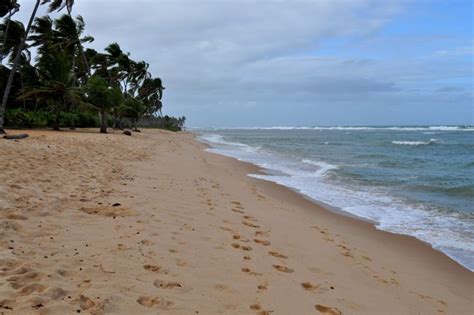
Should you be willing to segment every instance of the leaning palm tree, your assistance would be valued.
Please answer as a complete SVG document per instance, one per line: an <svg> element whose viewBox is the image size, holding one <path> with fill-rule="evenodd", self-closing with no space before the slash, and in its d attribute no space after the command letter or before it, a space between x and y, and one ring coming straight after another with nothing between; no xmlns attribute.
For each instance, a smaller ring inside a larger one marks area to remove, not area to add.
<svg viewBox="0 0 474 315"><path fill-rule="evenodd" d="M0 0L0 17L5 17L7 14L10 17L18 11L20 7L16 0Z"/></svg>
<svg viewBox="0 0 474 315"><path fill-rule="evenodd" d="M86 68L86 72L90 74L89 64L86 57L82 43L91 42L95 39L90 36L81 37L85 27L85 23L81 15L74 19L71 16L66 14L55 20L57 45L59 45L71 58L73 75L76 76L76 58L81 57L83 63Z"/></svg>
<svg viewBox="0 0 474 315"><path fill-rule="evenodd" d="M135 95L139 88L142 83L151 76L148 70L149 66L149 64L144 61L139 61L141 62L133 62L132 65L131 73L129 74L130 78L130 93L131 95Z"/></svg>
<svg viewBox="0 0 474 315"><path fill-rule="evenodd" d="M5 134L4 127L4 115L7 103L11 89L14 77L20 61L21 56L21 52L22 52L25 46L26 41L34 19L41 1L42 0L36 0L36 2L32 13L30 17L28 25L25 31L25 34L22 40L17 53L14 60L13 59L13 64L6 84L5 89L0 107L0 134Z"/></svg>
<svg viewBox="0 0 474 315"><path fill-rule="evenodd" d="M31 34L28 38L30 45L28 46L36 48L39 56L50 51L51 47L55 45L57 41L57 37L56 32L54 29L54 21L48 16L36 18L34 23L31 29Z"/></svg>
<svg viewBox="0 0 474 315"><path fill-rule="evenodd" d="M31 57L29 50L25 48L22 52L20 49L22 39L25 35L25 29L23 24L19 21L8 21L5 23L0 23L0 39L3 43L0 49L0 55L4 58L9 56L9 62L13 63L16 56L19 52L22 56L22 59L27 59L28 61Z"/></svg>
<svg viewBox="0 0 474 315"><path fill-rule="evenodd" d="M121 90L117 87L113 87L109 86L106 80L98 75L93 75L89 80L85 88L86 93L87 97L87 101L92 107L98 111L100 119L100 133L107 133L107 117L109 113L112 109L117 107L121 104L122 100L122 95Z"/></svg>
<svg viewBox="0 0 474 315"><path fill-rule="evenodd" d="M0 17L5 17L8 13L8 17L6 19L5 27L3 31L2 30L3 34L2 47L6 47L7 42L6 44L7 37L9 37L9 29L11 21L12 16L17 12L19 11L20 5L16 3L18 2L15 0L0 0ZM3 63L3 60L6 56L4 49L5 48L2 48L0 52L0 63Z"/></svg>
<svg viewBox="0 0 474 315"><path fill-rule="evenodd" d="M132 97L128 97L120 107L119 111L122 117L129 119L131 122L132 127L134 131L138 131L138 122L143 116L145 112L145 108L144 103Z"/></svg>
<svg viewBox="0 0 474 315"><path fill-rule="evenodd" d="M17 54L15 57L5 88L3 95L2 101L0 105L0 134L4 134L4 116L14 77L19 65L21 57L21 53L25 46L26 41L40 4L50 3L49 11L60 10L64 8L64 7L68 7L68 12L71 12L74 0L51 0L36 0L35 4L26 29L25 31L25 35L23 38Z"/></svg>
<svg viewBox="0 0 474 315"><path fill-rule="evenodd" d="M38 63L38 69L40 85L28 87L22 90L19 99L24 100L35 99L43 102L47 105L54 116L53 123L53 130L60 130L60 117L62 113L68 110L71 104L79 104L83 103L82 98L83 94L81 89L75 86L73 77L70 70L70 66L66 54L62 51L52 51L52 52L41 56Z"/></svg>
<svg viewBox="0 0 474 315"><path fill-rule="evenodd" d="M138 98L144 102L146 109L146 115L153 115L158 113L161 117L162 103L163 92L165 88L162 84L162 80L159 78L146 78L138 90Z"/></svg>
<svg viewBox="0 0 474 315"><path fill-rule="evenodd" d="M74 4L74 0L43 0L43 2L42 4L50 2L49 8L49 12L58 11L58 12L65 8L66 6L69 15L71 15L72 9Z"/></svg>

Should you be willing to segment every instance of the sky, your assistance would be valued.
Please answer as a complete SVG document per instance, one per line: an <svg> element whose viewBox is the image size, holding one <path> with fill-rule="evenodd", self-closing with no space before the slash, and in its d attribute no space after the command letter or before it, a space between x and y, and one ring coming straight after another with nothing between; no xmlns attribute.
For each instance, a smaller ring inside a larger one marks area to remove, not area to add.
<svg viewBox="0 0 474 315"><path fill-rule="evenodd" d="M96 38L89 47L102 51L109 43L118 42L124 51L130 52L132 59L148 61L153 76L161 77L165 85L164 112L171 115L186 116L188 127L322 126L333 125L435 125L474 124L474 72L473 1L468 0L168 0L76 0L72 15L82 15L86 23L86 33ZM33 6L33 0L19 0L21 11L14 17L26 23ZM38 15L47 14L44 5Z"/></svg>

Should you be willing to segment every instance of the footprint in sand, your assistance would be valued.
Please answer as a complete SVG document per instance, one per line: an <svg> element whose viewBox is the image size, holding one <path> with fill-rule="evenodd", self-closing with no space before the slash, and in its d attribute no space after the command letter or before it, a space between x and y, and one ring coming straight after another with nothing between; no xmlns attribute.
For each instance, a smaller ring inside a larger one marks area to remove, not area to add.
<svg viewBox="0 0 474 315"><path fill-rule="evenodd" d="M265 240L254 239L254 242L258 244L260 244L264 246L268 246L272 244L270 243L272 242Z"/></svg>
<svg viewBox="0 0 474 315"><path fill-rule="evenodd" d="M248 307L251 309L251 310L256 312L256 314L261 315L268 315L273 311L268 311L263 309L259 304L253 304Z"/></svg>
<svg viewBox="0 0 474 315"><path fill-rule="evenodd" d="M236 243L232 243L231 245L232 247L237 249L241 249L245 251L251 251L252 249L252 247L248 246L241 246L240 244Z"/></svg>
<svg viewBox="0 0 474 315"><path fill-rule="evenodd" d="M9 282L14 289L18 289L23 287L27 284L36 281L40 279L40 275L36 272L30 269L21 267L18 275L14 275L7 278L6 281Z"/></svg>
<svg viewBox="0 0 474 315"><path fill-rule="evenodd" d="M159 266L153 265L146 264L148 265L143 265L143 267L144 269L149 271L158 273L163 272L163 268Z"/></svg>
<svg viewBox="0 0 474 315"><path fill-rule="evenodd" d="M157 297L142 296L137 299L137 303L138 303L143 306L150 308L158 305L159 306L162 308L165 308L172 305L173 303L169 301L164 300L163 298Z"/></svg>
<svg viewBox="0 0 474 315"><path fill-rule="evenodd" d="M308 291L313 291L319 288L319 285L313 285L312 283L308 282L302 282L301 284L302 288Z"/></svg>
<svg viewBox="0 0 474 315"><path fill-rule="evenodd" d="M269 233L268 232L260 231L256 231L255 234L255 236L258 236L269 237Z"/></svg>
<svg viewBox="0 0 474 315"><path fill-rule="evenodd" d="M277 265L272 265L275 269L281 272L290 273L294 272L294 270L285 266Z"/></svg>
<svg viewBox="0 0 474 315"><path fill-rule="evenodd" d="M153 285L158 288L165 289L172 289L177 288L181 288L184 286L180 283L176 282L168 282L157 279L153 282Z"/></svg>
<svg viewBox="0 0 474 315"><path fill-rule="evenodd" d="M328 315L342 315L342 313L339 309L331 307L324 306L319 304L315 305L316 310L318 310L321 314Z"/></svg>
<svg viewBox="0 0 474 315"><path fill-rule="evenodd" d="M231 202L234 206L234 208L238 209L243 210L245 209L240 202Z"/></svg>
<svg viewBox="0 0 474 315"><path fill-rule="evenodd" d="M247 238L243 238L239 235L235 235L231 237L235 240L236 240L240 241L244 243L247 243L251 241Z"/></svg>
<svg viewBox="0 0 474 315"><path fill-rule="evenodd" d="M285 259L286 259L289 257L285 255L275 251L269 251L268 254L274 257Z"/></svg>
<svg viewBox="0 0 474 315"><path fill-rule="evenodd" d="M251 221L255 222L259 221L255 218L251 216L247 215L243 216L243 218L248 220Z"/></svg>
<svg viewBox="0 0 474 315"><path fill-rule="evenodd" d="M137 302L143 306L151 308L152 307L155 305L159 304L159 298L155 298L144 296L142 296L137 299Z"/></svg>
<svg viewBox="0 0 474 315"><path fill-rule="evenodd" d="M260 226L252 224L252 223L244 221L242 221L242 225L243 224L249 227L255 228L259 228Z"/></svg>
<svg viewBox="0 0 474 315"><path fill-rule="evenodd" d="M36 292L43 292L46 288L47 287L38 283L34 283L23 287L20 291L20 295L26 296Z"/></svg>
<svg viewBox="0 0 474 315"><path fill-rule="evenodd" d="M250 270L249 268L244 267L240 269L242 270L241 271L250 275L256 276L260 276L263 274L255 272Z"/></svg>
<svg viewBox="0 0 474 315"><path fill-rule="evenodd" d="M268 288L268 282L265 281L264 283L257 286L258 290L263 291L267 290Z"/></svg>
<svg viewBox="0 0 474 315"><path fill-rule="evenodd" d="M81 295L79 299L79 303L80 307L84 310L87 310L95 306L95 302L93 301L89 298L83 295Z"/></svg>
<svg viewBox="0 0 474 315"><path fill-rule="evenodd" d="M241 210L233 208L232 210L231 208L231 211L242 214L246 213L245 212Z"/></svg>

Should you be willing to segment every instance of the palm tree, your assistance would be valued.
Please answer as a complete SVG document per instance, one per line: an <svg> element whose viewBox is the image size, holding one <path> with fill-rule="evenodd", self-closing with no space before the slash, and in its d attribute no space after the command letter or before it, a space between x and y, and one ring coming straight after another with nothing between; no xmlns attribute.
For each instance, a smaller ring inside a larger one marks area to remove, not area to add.
<svg viewBox="0 0 474 315"><path fill-rule="evenodd" d="M105 48L106 54L106 59L107 61L110 79L110 84L120 84L120 80L122 79L122 71L119 66L121 58L124 54L120 47L118 43L112 43Z"/></svg>
<svg viewBox="0 0 474 315"><path fill-rule="evenodd" d="M16 3L16 0L1 0L0 5L0 17L3 17L8 14L8 15L6 23L5 28L3 31L3 36L2 47L6 46L6 42L7 38L9 35L9 30L11 19L14 14L19 11L20 5ZM2 48L2 50L0 53L0 63L3 63L3 59L6 57L5 53L4 48Z"/></svg>
<svg viewBox="0 0 474 315"><path fill-rule="evenodd" d="M20 6L17 2L16 0L0 0L0 17L3 17L7 15L8 13L9 17L10 17L19 10Z"/></svg>
<svg viewBox="0 0 474 315"><path fill-rule="evenodd" d="M3 44L1 48L0 55L4 58L10 55L9 62L13 63L16 56L19 52L22 56L22 59L30 60L31 55L28 49L24 49L23 51L19 51L22 39L25 35L25 30L24 26L21 22L17 21L8 21L5 23L0 24L0 39L2 40Z"/></svg>
<svg viewBox="0 0 474 315"><path fill-rule="evenodd" d="M11 89L14 77L20 62L21 54L25 46L26 41L40 4L50 3L49 10L51 12L55 10L61 10L66 6L70 14L75 0L36 0L35 4L26 29L25 34L20 45L16 56L13 62L12 68L8 78L7 82L0 107L0 134L5 134L4 125L4 116L6 108L7 103ZM15 4L17 10L19 7L16 3L16 1L11 0L6 2L8 3Z"/></svg>
<svg viewBox="0 0 474 315"><path fill-rule="evenodd" d="M107 81L103 78L99 76L92 76L89 80L86 86L86 92L88 103L90 103L94 108L98 110L101 122L100 133L107 133L107 116L111 109L120 105L122 101L122 93L118 87L112 87L108 85Z"/></svg>
<svg viewBox="0 0 474 315"><path fill-rule="evenodd" d="M91 42L95 39L90 36L81 37L85 24L83 18L79 15L75 21L70 15L64 15L54 21L48 16L37 18L32 28L32 34L29 38L32 47L38 47L39 53L48 52L51 48L64 50L71 58L72 69L76 71L77 58L81 55L83 65L87 66L86 72L89 73L89 63L83 49L82 43Z"/></svg>
<svg viewBox="0 0 474 315"><path fill-rule="evenodd" d="M62 15L59 19L55 20L57 44L71 56L72 66L72 71L76 77L76 64L77 66L76 58L80 55L86 69L86 73L90 73L89 66L82 43L91 42L95 39L90 36L81 37L85 27L85 23L82 16L78 16L75 21L70 15Z"/></svg>
<svg viewBox="0 0 474 315"><path fill-rule="evenodd" d="M38 47L38 52L41 56L41 54L48 51L49 47L53 45L56 40L56 36L54 28L54 23L52 19L48 16L43 16L45 17L40 17L35 19L34 23L32 26L32 34L27 38L31 42L30 47Z"/></svg>
<svg viewBox="0 0 474 315"><path fill-rule="evenodd" d="M145 112L145 107L143 103L141 101L131 97L128 97L120 107L120 112L123 117L130 119L134 131L138 131L138 122Z"/></svg>
<svg viewBox="0 0 474 315"><path fill-rule="evenodd" d="M146 78L143 82L141 86L138 91L138 95L139 99L143 101L146 107L146 115L152 115L158 112L160 116L161 114L162 106L162 102L163 92L165 88L162 84L162 80L159 78L151 79L153 78Z"/></svg>
<svg viewBox="0 0 474 315"><path fill-rule="evenodd" d="M70 66L65 52L61 51L54 51L42 55L38 63L38 69L40 85L29 87L23 89L19 98L24 100L35 99L45 102L54 115L53 130L60 130L60 115L69 108L70 104L76 104L83 103L82 98L82 93L81 89L75 86L73 77L70 70Z"/></svg>
<svg viewBox="0 0 474 315"><path fill-rule="evenodd" d="M135 95L139 88L142 83L151 76L148 70L149 66L149 64L144 61L139 61L141 62L132 62L131 67L131 73L129 73L130 81L130 87L131 85L130 94Z"/></svg>
<svg viewBox="0 0 474 315"><path fill-rule="evenodd" d="M22 39L25 35L25 31L24 26L21 22L17 21L8 21L0 25L0 39L2 39L3 44L1 54L6 57L10 55L9 62L10 64L14 62L14 59L19 52L21 54L17 72L19 75L19 85L23 88L24 82L23 78L25 73L32 75L31 74L31 55L30 51L26 47L23 51L19 51ZM23 100L24 108L26 108L26 104ZM3 86L3 81L0 86L4 87Z"/></svg>
<svg viewBox="0 0 474 315"><path fill-rule="evenodd" d="M36 2L32 13L30 17L28 25L26 29L25 34L22 40L15 58L13 61L13 65L9 76L7 82L0 107L0 134L5 134L4 127L4 115L8 99L12 85L14 77L20 61L21 53L24 49L28 34L31 28L31 26L36 15L38 8L40 4L41 0L36 0ZM46 1L48 0L43 0Z"/></svg>
<svg viewBox="0 0 474 315"><path fill-rule="evenodd" d="M69 15L71 15L72 9L74 4L74 0L43 0L43 2L42 4L49 2L51 2L49 6L49 12L58 11L58 12L65 8L66 6Z"/></svg>

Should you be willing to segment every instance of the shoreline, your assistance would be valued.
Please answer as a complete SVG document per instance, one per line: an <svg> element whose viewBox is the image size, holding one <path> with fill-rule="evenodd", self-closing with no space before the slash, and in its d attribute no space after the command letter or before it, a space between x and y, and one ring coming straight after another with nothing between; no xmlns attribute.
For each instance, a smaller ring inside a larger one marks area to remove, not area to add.
<svg viewBox="0 0 474 315"><path fill-rule="evenodd" d="M30 130L30 138L19 141L0 141L0 149L10 157L0 168L0 215L3 222L0 249L0 307L7 313L59 314L81 312L92 314L166 313L171 314L377 314L469 314L472 309L473 274L453 260L415 238L377 230L373 224L332 212L284 186L247 176L260 170L256 165L206 151L205 144L197 141L193 133L175 133L146 129L129 137L116 133L102 135L84 130L59 132Z"/></svg>
<svg viewBox="0 0 474 315"><path fill-rule="evenodd" d="M294 188L272 181L251 176L252 174L263 175L269 174L264 168L249 162L238 159L230 156L208 151L205 149L212 149L212 145L198 139L199 134L192 132L188 132L196 136L196 141L206 146L203 150L208 153L231 159L237 163L241 163L249 170L248 177L260 182L276 186L280 189L287 190L289 193L296 194L295 199L301 198L309 202L317 208L338 216L342 216L356 221L362 223L370 225L373 229L379 232L385 233L389 235L405 237L410 239L415 242L418 242L429 249L444 256L463 269L474 274L474 272L444 252L433 247L431 243L425 241L411 235L387 231L377 228L377 222L367 218L361 217L341 209L308 196Z"/></svg>
<svg viewBox="0 0 474 315"><path fill-rule="evenodd" d="M455 256L451 256L449 253L435 247L433 244L426 240L421 239L415 236L401 232L395 232L378 228L377 226L378 222L374 220L346 211L339 207L327 203L312 197L302 192L297 188L285 185L269 179L256 177L251 175L273 175L273 170L268 170L263 167L253 163L233 157L233 156L211 151L206 151L212 153L233 159L239 162L252 164L257 168L258 172L248 174L248 176L260 180L270 182L290 190L298 194L302 197L321 207L326 209L326 210L336 214L345 216L372 224L377 230L397 235L409 236L427 245L432 249L443 254L467 270L474 273L474 269L472 269L458 260ZM194 133L198 142L202 143L210 150L216 149L211 141L198 138L204 134L198 131L190 133Z"/></svg>

